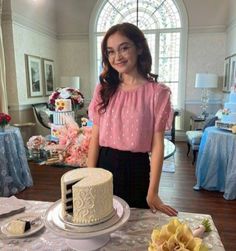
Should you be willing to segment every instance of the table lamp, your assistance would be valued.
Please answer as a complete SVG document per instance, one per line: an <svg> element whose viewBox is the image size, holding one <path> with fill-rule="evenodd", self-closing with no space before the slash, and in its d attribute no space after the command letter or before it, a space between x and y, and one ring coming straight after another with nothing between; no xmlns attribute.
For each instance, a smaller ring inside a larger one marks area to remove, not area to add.
<svg viewBox="0 0 236 251"><path fill-rule="evenodd" d="M73 87L79 89L80 87L80 77L78 76L62 76L60 79L60 87Z"/></svg>
<svg viewBox="0 0 236 251"><path fill-rule="evenodd" d="M195 88L200 88L202 89L201 100L201 105L202 111L200 117L205 119L207 116L208 115L206 111L207 109L209 98L208 89L211 88L217 88L218 84L218 77L216 74L206 73L197 73L196 76L195 84Z"/></svg>

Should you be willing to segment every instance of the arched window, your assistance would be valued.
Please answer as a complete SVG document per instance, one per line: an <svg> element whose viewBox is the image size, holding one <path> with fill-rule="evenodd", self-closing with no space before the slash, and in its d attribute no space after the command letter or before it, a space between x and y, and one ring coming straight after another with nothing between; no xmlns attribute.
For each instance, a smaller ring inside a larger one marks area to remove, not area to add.
<svg viewBox="0 0 236 251"><path fill-rule="evenodd" d="M104 0L97 3L95 14L94 12L90 24L94 26L92 32L95 43L94 52L96 65L94 68L94 74L98 77L101 71L101 52L100 48L102 39L106 31L113 25L118 23L129 22L138 26L144 33L148 42L152 56L153 61L152 72L159 75L159 81L163 82L171 88L172 92L172 102L175 107L181 109L184 105L184 100L185 88L184 88L186 61L185 57L186 53L187 29L187 17L182 0Z"/></svg>

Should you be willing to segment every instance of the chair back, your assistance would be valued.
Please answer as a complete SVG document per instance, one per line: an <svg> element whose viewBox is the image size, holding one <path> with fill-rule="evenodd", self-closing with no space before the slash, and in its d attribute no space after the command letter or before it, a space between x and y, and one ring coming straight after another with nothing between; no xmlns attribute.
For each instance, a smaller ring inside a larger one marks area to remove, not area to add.
<svg viewBox="0 0 236 251"><path fill-rule="evenodd" d="M45 101L44 103L32 104L32 106L34 114L36 121L37 122L43 126L44 127L48 129L50 129L49 124L48 126L48 122L50 122L49 116L47 115L45 111L48 109L48 105ZM43 119L43 114L47 116L47 120Z"/></svg>

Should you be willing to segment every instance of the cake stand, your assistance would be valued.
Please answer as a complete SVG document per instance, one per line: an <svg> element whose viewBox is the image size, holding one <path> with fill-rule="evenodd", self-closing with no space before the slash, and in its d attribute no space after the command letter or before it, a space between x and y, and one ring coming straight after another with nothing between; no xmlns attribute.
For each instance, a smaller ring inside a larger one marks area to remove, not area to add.
<svg viewBox="0 0 236 251"><path fill-rule="evenodd" d="M54 203L49 207L44 216L44 220L45 226L57 235L67 239L66 243L72 248L79 251L93 251L98 249L102 247L108 243L110 239L110 233L114 232L128 221L130 214L130 209L128 205L125 201L118 197L114 195L113 202L114 214L107 220L98 224L92 225L83 225L75 224L66 221L62 218L61 213L61 200L59 200Z"/></svg>

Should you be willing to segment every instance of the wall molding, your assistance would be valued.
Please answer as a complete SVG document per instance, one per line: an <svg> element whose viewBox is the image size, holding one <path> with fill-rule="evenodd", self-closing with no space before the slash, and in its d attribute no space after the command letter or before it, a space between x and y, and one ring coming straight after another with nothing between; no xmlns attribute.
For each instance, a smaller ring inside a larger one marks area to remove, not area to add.
<svg viewBox="0 0 236 251"><path fill-rule="evenodd" d="M9 111L21 111L25 110L32 109L32 104L36 104L37 102L30 104L20 104L12 103L14 104L9 104ZM85 99L84 102L84 106L86 109L89 105L91 101L91 99ZM38 103L47 102L47 100L45 101L44 101Z"/></svg>
<svg viewBox="0 0 236 251"><path fill-rule="evenodd" d="M185 105L201 105L202 101L201 103L201 100L185 100ZM206 103L209 105L211 105L222 104L222 100L220 99L216 99L214 100L210 100Z"/></svg>
<svg viewBox="0 0 236 251"><path fill-rule="evenodd" d="M65 33L63 34L57 34L57 39L60 40L78 40L82 41L80 40L88 41L89 39L89 34L87 33Z"/></svg>
<svg viewBox="0 0 236 251"><path fill-rule="evenodd" d="M55 39L62 40L72 40L70 41L77 40L82 40L86 41L89 40L89 33L69 33L59 34L55 31L49 28L38 23L34 22L31 20L18 13L13 13L5 12L7 13L3 13L2 17L3 23L10 23L14 24L31 31L37 32Z"/></svg>
<svg viewBox="0 0 236 251"><path fill-rule="evenodd" d="M9 110L10 111L20 111L32 109L32 104L9 104L8 108Z"/></svg>
<svg viewBox="0 0 236 251"><path fill-rule="evenodd" d="M189 34L200 33L225 33L227 28L226 25L218 25L214 26L190 26L189 29Z"/></svg>
<svg viewBox="0 0 236 251"><path fill-rule="evenodd" d="M5 12L7 13L3 13L2 17L3 23L11 23L27 29L31 31L37 32L42 34L53 38L56 39L57 37L56 31L55 31L48 27L35 22L29 19L18 13L13 13Z"/></svg>

